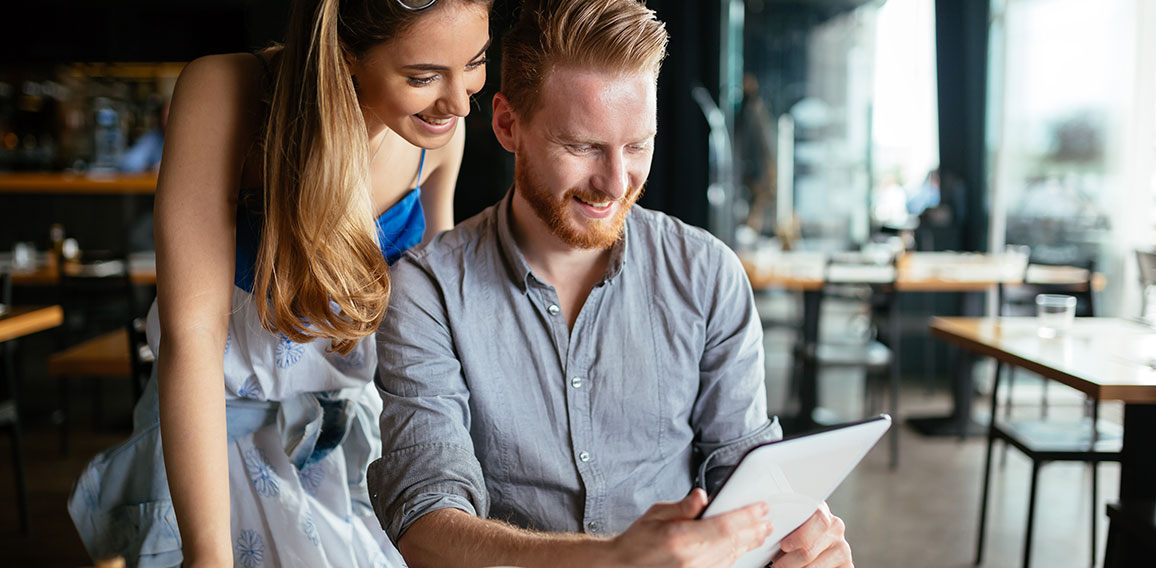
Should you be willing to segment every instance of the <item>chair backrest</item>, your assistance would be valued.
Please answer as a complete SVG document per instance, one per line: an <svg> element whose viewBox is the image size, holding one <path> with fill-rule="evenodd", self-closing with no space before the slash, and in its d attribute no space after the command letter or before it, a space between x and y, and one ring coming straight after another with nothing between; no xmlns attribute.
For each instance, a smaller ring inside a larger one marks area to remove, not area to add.
<svg viewBox="0 0 1156 568"><path fill-rule="evenodd" d="M862 256L858 258L851 254L835 256L826 264L824 272L824 283L820 298L825 299L835 297L863 302L870 327L868 331L870 338L878 339L888 345L889 326L893 324L892 316L896 297L896 280L898 276L897 257L893 256L888 263L880 264L874 260Z"/></svg>
<svg viewBox="0 0 1156 568"><path fill-rule="evenodd" d="M145 321L141 318L133 318L127 325L129 357L135 397L139 399L145 385L150 378L155 358L147 342Z"/></svg>
<svg viewBox="0 0 1156 568"><path fill-rule="evenodd" d="M0 304L11 307L12 303L12 283L11 274L7 268L0 267Z"/></svg>
<svg viewBox="0 0 1156 568"><path fill-rule="evenodd" d="M60 329L63 346L69 346L88 338L121 326L136 312L135 302L127 257L121 254L87 250L79 263L68 263L58 260L58 301L64 312L64 321Z"/></svg>
<svg viewBox="0 0 1156 568"><path fill-rule="evenodd" d="M1146 287L1151 286L1156 286L1156 249L1151 250L1136 250L1136 255L1139 268L1139 276L1142 286Z"/></svg>
<svg viewBox="0 0 1156 568"><path fill-rule="evenodd" d="M1141 318L1156 318L1156 313L1150 316L1148 312L1156 310L1156 298L1150 299L1151 296L1156 296L1156 249L1148 250L1141 250L1137 249L1136 254L1139 272L1141 299Z"/></svg>
<svg viewBox="0 0 1156 568"><path fill-rule="evenodd" d="M1078 278L1067 281L1036 281L1031 277L1036 268L1045 268L1049 265L1035 264L1028 264L1025 271L1024 281L1021 285L1007 286L1001 284L998 288L998 296L999 316L1031 316L1036 314L1035 298L1040 294L1061 294L1073 296L1077 299L1076 315L1080 317L1091 317L1097 315L1094 286L1095 268L1094 260L1078 266Z"/></svg>

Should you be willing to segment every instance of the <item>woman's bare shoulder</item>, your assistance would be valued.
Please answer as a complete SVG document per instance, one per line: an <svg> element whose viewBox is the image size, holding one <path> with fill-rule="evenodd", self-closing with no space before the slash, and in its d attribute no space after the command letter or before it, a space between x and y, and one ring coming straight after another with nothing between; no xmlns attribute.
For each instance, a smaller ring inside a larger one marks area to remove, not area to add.
<svg viewBox="0 0 1156 568"><path fill-rule="evenodd" d="M220 97L238 97L244 101L256 101L261 99L263 80L267 73L265 63L253 53L230 53L204 56L191 61L182 71L176 88L196 91L201 95Z"/></svg>

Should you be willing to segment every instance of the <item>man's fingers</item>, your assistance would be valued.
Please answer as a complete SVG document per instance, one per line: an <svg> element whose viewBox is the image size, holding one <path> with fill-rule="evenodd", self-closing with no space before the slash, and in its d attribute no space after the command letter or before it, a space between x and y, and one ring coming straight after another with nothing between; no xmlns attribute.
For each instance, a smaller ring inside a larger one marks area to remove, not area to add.
<svg viewBox="0 0 1156 568"><path fill-rule="evenodd" d="M838 546L832 546L821 552L816 558L809 560L797 553L783 555L774 560L774 568L854 568L850 548L846 541L841 541Z"/></svg>
<svg viewBox="0 0 1156 568"><path fill-rule="evenodd" d="M831 515L825 504L822 504L816 512L798 528L783 539L780 544L783 551L788 553L808 549L815 549L832 525L837 519ZM821 549L813 551L810 555L816 555Z"/></svg>
<svg viewBox="0 0 1156 568"><path fill-rule="evenodd" d="M645 517L657 521L683 520L696 518L705 507L707 499L705 492L696 487L688 496L677 502L661 502L650 507Z"/></svg>

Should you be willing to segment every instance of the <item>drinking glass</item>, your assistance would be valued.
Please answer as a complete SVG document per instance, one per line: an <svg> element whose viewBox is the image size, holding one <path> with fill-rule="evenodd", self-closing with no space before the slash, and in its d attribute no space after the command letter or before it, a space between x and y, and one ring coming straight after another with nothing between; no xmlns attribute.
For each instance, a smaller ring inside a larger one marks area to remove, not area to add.
<svg viewBox="0 0 1156 568"><path fill-rule="evenodd" d="M1074 296L1057 294L1039 294L1036 298L1038 326L1038 334L1045 338L1053 338L1068 332L1074 320L1077 300Z"/></svg>

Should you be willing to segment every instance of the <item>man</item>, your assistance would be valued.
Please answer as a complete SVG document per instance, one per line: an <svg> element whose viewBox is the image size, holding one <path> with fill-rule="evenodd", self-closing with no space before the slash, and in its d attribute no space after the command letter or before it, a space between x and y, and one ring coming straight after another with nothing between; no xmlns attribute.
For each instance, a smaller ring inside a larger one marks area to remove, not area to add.
<svg viewBox="0 0 1156 568"><path fill-rule="evenodd" d="M706 520L695 519L705 506L706 492L693 486L716 484L749 447L782 436L778 425L766 416L760 329L749 285L735 256L714 237L663 215L633 206L647 179L656 129L656 80L668 37L663 25L636 0L527 0L520 18L503 43L502 92L494 96L493 128L502 146L516 155L515 185L503 201L409 254L393 268L394 297L378 334L383 455L369 470L372 501L384 527L412 566L711 566L728 565L771 533L762 503ZM842 522L823 508L784 541L779 566L850 566Z"/></svg>

